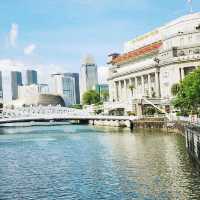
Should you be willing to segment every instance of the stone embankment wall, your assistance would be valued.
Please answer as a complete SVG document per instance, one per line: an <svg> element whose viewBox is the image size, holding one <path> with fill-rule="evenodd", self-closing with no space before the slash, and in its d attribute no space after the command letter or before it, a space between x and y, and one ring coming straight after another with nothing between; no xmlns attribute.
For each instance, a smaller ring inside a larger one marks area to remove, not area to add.
<svg viewBox="0 0 200 200"><path fill-rule="evenodd" d="M185 131L186 141L186 146L190 155L200 164L200 127L193 126L190 126L186 127L186 133Z"/></svg>
<svg viewBox="0 0 200 200"><path fill-rule="evenodd" d="M133 129L143 128L150 129L166 129L167 131L167 126L165 118L141 118L143 119L131 121L127 120L90 120L89 123L91 125L107 126L118 127L127 127Z"/></svg>

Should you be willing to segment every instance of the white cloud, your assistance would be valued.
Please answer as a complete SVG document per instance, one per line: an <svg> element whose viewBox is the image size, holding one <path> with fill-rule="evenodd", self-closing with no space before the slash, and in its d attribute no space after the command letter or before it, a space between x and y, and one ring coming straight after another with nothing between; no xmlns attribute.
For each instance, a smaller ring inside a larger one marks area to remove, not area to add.
<svg viewBox="0 0 200 200"><path fill-rule="evenodd" d="M18 35L19 30L18 29L18 24L14 23L11 25L11 28L9 34L9 42L10 46L15 47L16 46L16 42Z"/></svg>
<svg viewBox="0 0 200 200"><path fill-rule="evenodd" d="M108 67L104 66L100 67L98 69L98 81L100 84L104 84L107 83L108 73Z"/></svg>
<svg viewBox="0 0 200 200"><path fill-rule="evenodd" d="M49 82L50 74L60 72L66 72L65 66L58 65L54 64L39 64L28 63L23 61L11 59L10 58L6 58L4 59L0 59L0 71L4 72L15 71L19 71L24 72L24 70L31 69L35 69L38 73L38 78L40 83L47 83Z"/></svg>
<svg viewBox="0 0 200 200"><path fill-rule="evenodd" d="M25 64L22 62L17 60L7 59L1 59L0 62L0 70L3 71L18 70L19 70L19 71L24 69L25 68Z"/></svg>
<svg viewBox="0 0 200 200"><path fill-rule="evenodd" d="M32 44L28 45L28 46L24 48L24 53L25 55L29 55L33 53L33 52L36 48L36 45L35 44Z"/></svg>

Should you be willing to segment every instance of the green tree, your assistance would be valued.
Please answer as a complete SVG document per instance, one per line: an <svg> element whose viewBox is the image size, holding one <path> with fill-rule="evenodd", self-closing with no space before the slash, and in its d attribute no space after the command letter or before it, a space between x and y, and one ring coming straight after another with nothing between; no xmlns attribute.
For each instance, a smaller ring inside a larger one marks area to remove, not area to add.
<svg viewBox="0 0 200 200"><path fill-rule="evenodd" d="M107 101L109 97L109 92L107 91L102 91L102 95L101 93L103 101Z"/></svg>
<svg viewBox="0 0 200 200"><path fill-rule="evenodd" d="M100 97L98 93L94 90L90 90L86 91L83 95L83 104L87 105L96 104L100 102Z"/></svg>
<svg viewBox="0 0 200 200"><path fill-rule="evenodd" d="M76 109L82 109L82 105L80 104L75 104L68 107Z"/></svg>
<svg viewBox="0 0 200 200"><path fill-rule="evenodd" d="M195 113L197 113L198 109L200 106L200 68L198 68L184 78L184 80L180 83L180 87L177 94L175 99L173 102L174 106L182 111L182 113L188 113L188 114L192 112Z"/></svg>
<svg viewBox="0 0 200 200"><path fill-rule="evenodd" d="M174 96L176 96L178 93L180 89L180 84L178 83L176 83L172 85L171 90L171 94Z"/></svg>

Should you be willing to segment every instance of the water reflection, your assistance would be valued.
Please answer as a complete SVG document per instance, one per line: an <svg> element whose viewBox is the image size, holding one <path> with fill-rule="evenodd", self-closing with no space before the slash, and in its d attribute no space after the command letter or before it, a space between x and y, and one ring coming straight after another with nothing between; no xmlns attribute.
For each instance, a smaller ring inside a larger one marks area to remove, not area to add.
<svg viewBox="0 0 200 200"><path fill-rule="evenodd" d="M169 134L153 131L149 132L145 131L136 131L132 133L127 130L123 130L108 128L97 128L85 126L70 126L38 127L29 127L21 129L17 129L3 130L4 134L0 136L0 199L103 199L111 200L116 199L187 199L199 199L200 195L200 178L198 169L194 166L186 151L184 138L178 135Z"/></svg>

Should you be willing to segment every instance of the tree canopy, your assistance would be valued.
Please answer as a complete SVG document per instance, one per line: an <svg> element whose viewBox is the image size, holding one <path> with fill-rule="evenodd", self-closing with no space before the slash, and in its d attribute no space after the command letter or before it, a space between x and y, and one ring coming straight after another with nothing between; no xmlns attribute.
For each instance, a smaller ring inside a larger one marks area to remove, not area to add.
<svg viewBox="0 0 200 200"><path fill-rule="evenodd" d="M83 95L83 104L87 105L96 104L100 102L100 97L98 93L94 90L90 90L86 91Z"/></svg>
<svg viewBox="0 0 200 200"><path fill-rule="evenodd" d="M193 112L198 113L198 108L200 108L200 68L198 68L184 78L184 79L180 84L175 100L174 99L173 103L175 107L180 109L183 112L188 113Z"/></svg>

